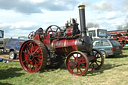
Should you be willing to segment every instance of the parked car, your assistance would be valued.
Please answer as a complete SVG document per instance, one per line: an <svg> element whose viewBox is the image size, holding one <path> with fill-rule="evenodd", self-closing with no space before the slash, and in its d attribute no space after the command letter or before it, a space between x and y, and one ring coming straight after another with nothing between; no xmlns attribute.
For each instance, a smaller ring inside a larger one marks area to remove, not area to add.
<svg viewBox="0 0 128 85"><path fill-rule="evenodd" d="M98 50L102 53L104 57L107 57L111 55L113 56L117 55L122 54L122 49L123 45L122 47L121 45L117 40L108 38L95 38L93 42L93 49L97 49Z"/></svg>
<svg viewBox="0 0 128 85"><path fill-rule="evenodd" d="M10 60L11 59L16 59L18 54L19 54L19 50L21 46L20 45L19 43L22 43L26 40L20 39L18 39L10 38L7 42L5 47L7 52L8 53L9 53Z"/></svg>

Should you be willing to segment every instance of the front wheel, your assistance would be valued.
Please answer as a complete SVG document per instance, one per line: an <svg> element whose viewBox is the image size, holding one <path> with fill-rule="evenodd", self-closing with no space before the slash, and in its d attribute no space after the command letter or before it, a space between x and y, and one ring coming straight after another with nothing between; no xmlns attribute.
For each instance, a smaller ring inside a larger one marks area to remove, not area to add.
<svg viewBox="0 0 128 85"><path fill-rule="evenodd" d="M87 56L83 53L79 51L74 51L70 53L67 57L66 62L66 66L69 72L74 75L81 76L88 72L89 61L88 60Z"/></svg>

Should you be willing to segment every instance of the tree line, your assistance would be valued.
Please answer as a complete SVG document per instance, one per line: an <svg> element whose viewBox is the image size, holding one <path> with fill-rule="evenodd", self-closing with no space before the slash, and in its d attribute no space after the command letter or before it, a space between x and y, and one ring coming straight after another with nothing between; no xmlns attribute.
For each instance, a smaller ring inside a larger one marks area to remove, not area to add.
<svg viewBox="0 0 128 85"><path fill-rule="evenodd" d="M123 26L124 25L119 25L117 26L117 30L127 30L128 28L128 20L127 20L125 25ZM92 27L99 28L100 27L99 24L91 22L90 22L88 23L87 24L87 28L94 28Z"/></svg>

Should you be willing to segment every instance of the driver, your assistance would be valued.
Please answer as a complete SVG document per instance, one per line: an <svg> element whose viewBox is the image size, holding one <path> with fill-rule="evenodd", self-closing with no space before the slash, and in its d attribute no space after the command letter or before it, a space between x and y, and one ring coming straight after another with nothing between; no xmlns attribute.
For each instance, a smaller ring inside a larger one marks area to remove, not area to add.
<svg viewBox="0 0 128 85"><path fill-rule="evenodd" d="M37 31L36 29L36 34L42 35L43 33L43 29L40 27Z"/></svg>

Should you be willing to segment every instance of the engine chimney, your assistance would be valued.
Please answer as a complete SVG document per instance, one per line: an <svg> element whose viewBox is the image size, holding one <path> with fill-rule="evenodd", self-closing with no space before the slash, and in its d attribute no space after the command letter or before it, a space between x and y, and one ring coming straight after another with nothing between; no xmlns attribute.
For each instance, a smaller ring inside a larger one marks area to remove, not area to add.
<svg viewBox="0 0 128 85"><path fill-rule="evenodd" d="M90 37L88 35L87 37L86 29L85 16L85 5L80 5L78 6L79 10L80 22L81 32L81 36L83 40L82 43L83 43L85 47L84 47L87 53L91 53L92 49L92 41Z"/></svg>
<svg viewBox="0 0 128 85"><path fill-rule="evenodd" d="M86 32L86 28L85 17L85 5L80 5L78 6L79 10L80 21L81 33L82 38L83 37L87 36Z"/></svg>

